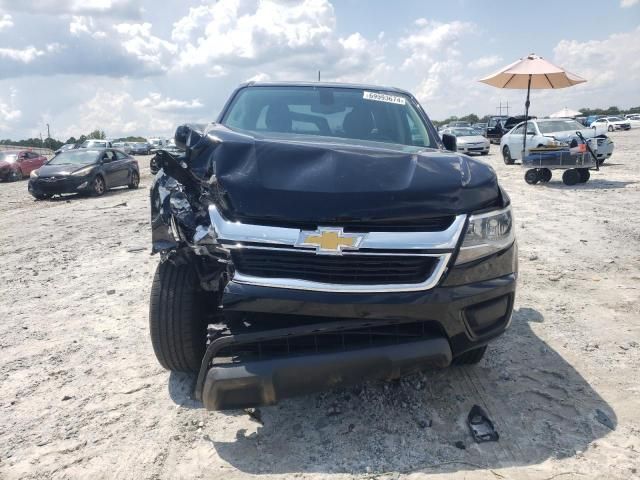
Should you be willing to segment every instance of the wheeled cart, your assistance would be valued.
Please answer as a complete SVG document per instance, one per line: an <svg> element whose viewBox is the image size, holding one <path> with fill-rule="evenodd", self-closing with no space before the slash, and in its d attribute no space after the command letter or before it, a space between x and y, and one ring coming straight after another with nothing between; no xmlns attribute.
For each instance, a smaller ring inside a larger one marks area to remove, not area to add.
<svg viewBox="0 0 640 480"><path fill-rule="evenodd" d="M596 157L591 148L580 134L580 138L583 142L575 147L565 146L558 146L531 148L523 160L522 165L525 170L525 180L528 184L545 183L551 181L553 169L564 170L562 178L564 184L571 185L588 182L590 175L589 168L598 168Z"/></svg>

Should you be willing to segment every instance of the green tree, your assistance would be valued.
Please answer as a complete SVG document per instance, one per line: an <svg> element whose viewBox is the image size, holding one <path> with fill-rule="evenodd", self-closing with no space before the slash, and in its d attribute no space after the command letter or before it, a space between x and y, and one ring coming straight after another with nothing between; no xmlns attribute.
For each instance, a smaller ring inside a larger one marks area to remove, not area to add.
<svg viewBox="0 0 640 480"><path fill-rule="evenodd" d="M106 139L105 132L98 129L97 129L93 131L87 136L87 138L92 139Z"/></svg>

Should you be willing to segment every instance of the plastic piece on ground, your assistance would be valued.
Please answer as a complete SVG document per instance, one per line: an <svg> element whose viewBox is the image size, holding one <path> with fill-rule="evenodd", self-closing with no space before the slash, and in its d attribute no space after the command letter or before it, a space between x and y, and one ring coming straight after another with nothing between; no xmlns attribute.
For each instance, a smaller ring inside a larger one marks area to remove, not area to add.
<svg viewBox="0 0 640 480"><path fill-rule="evenodd" d="M470 410L467 421L472 435L476 443L480 443L492 441L498 441L499 435L495 429L493 424L484 411L480 406L474 405Z"/></svg>

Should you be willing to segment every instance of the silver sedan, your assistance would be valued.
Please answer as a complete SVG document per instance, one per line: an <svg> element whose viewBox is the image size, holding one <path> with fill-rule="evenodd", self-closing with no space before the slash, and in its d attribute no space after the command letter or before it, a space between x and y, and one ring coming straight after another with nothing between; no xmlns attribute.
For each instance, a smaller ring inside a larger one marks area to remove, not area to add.
<svg viewBox="0 0 640 480"><path fill-rule="evenodd" d="M441 135L446 133L456 136L457 151L464 154L478 153L482 155L488 155L490 147L490 143L487 138L480 134L478 130L468 127L454 127L450 128L446 128L440 132Z"/></svg>

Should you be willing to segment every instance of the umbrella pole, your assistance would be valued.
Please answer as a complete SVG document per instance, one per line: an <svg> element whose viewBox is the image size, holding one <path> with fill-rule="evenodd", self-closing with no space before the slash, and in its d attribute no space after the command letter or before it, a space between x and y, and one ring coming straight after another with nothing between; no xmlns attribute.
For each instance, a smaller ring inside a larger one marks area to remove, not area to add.
<svg viewBox="0 0 640 480"><path fill-rule="evenodd" d="M525 151L526 150L527 132L528 112L530 104L530 89L532 76L530 73L528 79L527 96L525 106L525 120L523 136L522 156L522 161L524 161Z"/></svg>

